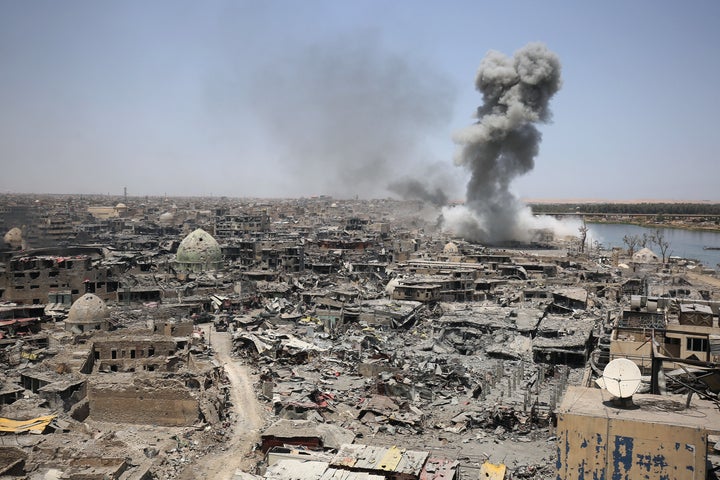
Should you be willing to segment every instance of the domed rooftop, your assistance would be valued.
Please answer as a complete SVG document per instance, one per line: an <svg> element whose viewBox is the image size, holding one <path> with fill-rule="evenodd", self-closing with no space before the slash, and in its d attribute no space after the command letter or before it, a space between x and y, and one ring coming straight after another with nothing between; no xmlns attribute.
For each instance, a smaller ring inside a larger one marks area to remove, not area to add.
<svg viewBox="0 0 720 480"><path fill-rule="evenodd" d="M459 252L458 248L456 244L452 242L448 242L444 247L443 252L445 254L456 254Z"/></svg>
<svg viewBox="0 0 720 480"><path fill-rule="evenodd" d="M171 212L163 212L159 217L159 222L162 224L169 224L173 222L175 217L173 213Z"/></svg>
<svg viewBox="0 0 720 480"><path fill-rule="evenodd" d="M75 301L70 308L66 322L72 324L104 324L109 316L109 311L104 301L97 296L91 293L86 293Z"/></svg>
<svg viewBox="0 0 720 480"><path fill-rule="evenodd" d="M127 209L128 208L125 204L121 202L122 203L118 203L115 207L115 209L119 210L123 209Z"/></svg>
<svg viewBox="0 0 720 480"><path fill-rule="evenodd" d="M222 264L222 255L220 247L216 240L208 233L202 229L198 228L183 239L178 248L176 255L176 260L180 271L200 272L219 268Z"/></svg>
<svg viewBox="0 0 720 480"><path fill-rule="evenodd" d="M4 243L9 245L15 248L21 247L22 243L22 232L19 227L14 227L9 230L4 236Z"/></svg>

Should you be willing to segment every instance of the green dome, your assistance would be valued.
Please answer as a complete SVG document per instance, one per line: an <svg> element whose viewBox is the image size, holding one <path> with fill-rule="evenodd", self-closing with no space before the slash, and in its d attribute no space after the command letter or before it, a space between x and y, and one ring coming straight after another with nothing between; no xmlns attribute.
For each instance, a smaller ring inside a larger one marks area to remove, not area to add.
<svg viewBox="0 0 720 480"><path fill-rule="evenodd" d="M216 240L208 233L202 229L196 229L187 236L181 243L178 248L176 255L176 262L180 271L199 272L221 268L222 262L222 255L220 247Z"/></svg>

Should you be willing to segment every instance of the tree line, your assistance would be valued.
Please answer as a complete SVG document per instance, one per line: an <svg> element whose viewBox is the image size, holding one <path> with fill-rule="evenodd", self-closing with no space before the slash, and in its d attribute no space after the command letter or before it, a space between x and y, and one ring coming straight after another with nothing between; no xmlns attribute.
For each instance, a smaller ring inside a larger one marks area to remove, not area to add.
<svg viewBox="0 0 720 480"><path fill-rule="evenodd" d="M573 203L551 204L532 204L530 206L534 214L563 214L574 213L619 214L674 215L705 215L709 216L720 215L720 203L711 204L701 203Z"/></svg>

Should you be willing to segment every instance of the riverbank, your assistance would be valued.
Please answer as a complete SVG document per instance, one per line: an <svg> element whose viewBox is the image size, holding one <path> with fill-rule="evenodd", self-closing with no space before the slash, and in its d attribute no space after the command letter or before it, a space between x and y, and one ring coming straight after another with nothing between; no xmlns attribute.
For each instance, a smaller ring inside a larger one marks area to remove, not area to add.
<svg viewBox="0 0 720 480"><path fill-rule="evenodd" d="M600 217L594 216L590 219L586 219L586 223L591 224L606 224L633 225L650 229L659 228L678 229L702 232L720 233L720 225L713 222L703 222L701 223L675 220L665 221L649 221L645 218L630 217L620 218L614 214L606 217Z"/></svg>
<svg viewBox="0 0 720 480"><path fill-rule="evenodd" d="M592 241L598 243L608 250L614 247L626 249L627 245L624 240L626 236L641 238L652 237L658 229L661 231L664 241L669 243L667 255L697 260L704 265L713 268L720 262L720 250L706 250L705 247L715 247L720 246L720 232L706 229L698 229L676 228L671 228L665 225L638 225L629 223L607 222L600 222L596 223L588 223L589 231ZM653 241L647 244L654 252L657 248Z"/></svg>

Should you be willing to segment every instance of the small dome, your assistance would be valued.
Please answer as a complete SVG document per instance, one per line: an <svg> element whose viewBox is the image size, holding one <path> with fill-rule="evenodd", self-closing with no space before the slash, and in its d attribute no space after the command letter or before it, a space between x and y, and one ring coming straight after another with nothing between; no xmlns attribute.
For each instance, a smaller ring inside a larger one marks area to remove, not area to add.
<svg viewBox="0 0 720 480"><path fill-rule="evenodd" d="M173 223L173 222L175 218L174 214L171 212L163 212L159 217L159 221L160 223L165 225Z"/></svg>
<svg viewBox="0 0 720 480"><path fill-rule="evenodd" d="M116 210L127 209L128 207L123 203L118 203L115 207Z"/></svg>
<svg viewBox="0 0 720 480"><path fill-rule="evenodd" d="M178 248L176 256L176 260L180 271L201 272L220 268L222 264L222 253L219 245L215 239L208 233L202 229L198 228L183 239Z"/></svg>
<svg viewBox="0 0 720 480"><path fill-rule="evenodd" d="M459 250L456 244L452 242L448 242L444 247L443 252L445 254L456 254L460 251Z"/></svg>
<svg viewBox="0 0 720 480"><path fill-rule="evenodd" d="M660 260L658 255L648 248L642 248L642 249L634 253L632 258L633 262L644 263L652 263L659 262Z"/></svg>
<svg viewBox="0 0 720 480"><path fill-rule="evenodd" d="M14 248L18 248L22 246L22 231L18 227L14 227L9 230L4 236L4 243L9 245Z"/></svg>
<svg viewBox="0 0 720 480"><path fill-rule="evenodd" d="M72 305L68 313L66 324L75 325L90 325L97 326L98 329L102 328L103 324L106 326L109 315L109 311L104 301L97 296L91 293L86 293L75 301Z"/></svg>

